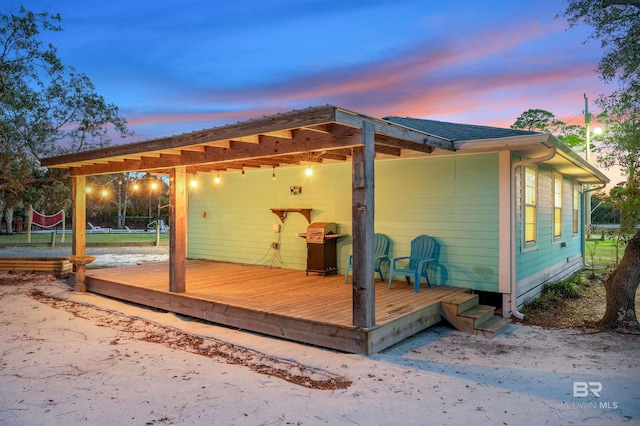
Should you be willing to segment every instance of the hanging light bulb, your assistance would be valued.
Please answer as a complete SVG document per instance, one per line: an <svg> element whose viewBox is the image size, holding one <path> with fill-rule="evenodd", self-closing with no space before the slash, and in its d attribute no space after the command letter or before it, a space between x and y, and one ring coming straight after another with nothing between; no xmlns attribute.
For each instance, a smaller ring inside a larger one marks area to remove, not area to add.
<svg viewBox="0 0 640 426"><path fill-rule="evenodd" d="M101 194L103 197L107 197L108 196L108 192L105 188L104 190L102 190Z"/></svg>
<svg viewBox="0 0 640 426"><path fill-rule="evenodd" d="M86 193L88 194L92 193L92 187L86 187Z"/></svg>
<svg viewBox="0 0 640 426"><path fill-rule="evenodd" d="M272 176L272 180L275 182L277 179L275 172L275 166L273 166Z"/></svg>
<svg viewBox="0 0 640 426"><path fill-rule="evenodd" d="M138 183L134 183L133 186L133 190L135 191L139 190L139 185Z"/></svg>
<svg viewBox="0 0 640 426"><path fill-rule="evenodd" d="M242 177L246 177L245 176L244 164L242 164L242 171L241 173Z"/></svg>
<svg viewBox="0 0 640 426"><path fill-rule="evenodd" d="M196 179L192 179L190 182L191 189L192 188L196 188L198 185L198 183Z"/></svg>
<svg viewBox="0 0 640 426"><path fill-rule="evenodd" d="M219 184L220 182L219 172L218 170L216 177L214 179L214 183Z"/></svg>
<svg viewBox="0 0 640 426"><path fill-rule="evenodd" d="M307 176L311 176L313 175L313 171L311 167L312 166L308 166L306 170L305 171L305 175Z"/></svg>

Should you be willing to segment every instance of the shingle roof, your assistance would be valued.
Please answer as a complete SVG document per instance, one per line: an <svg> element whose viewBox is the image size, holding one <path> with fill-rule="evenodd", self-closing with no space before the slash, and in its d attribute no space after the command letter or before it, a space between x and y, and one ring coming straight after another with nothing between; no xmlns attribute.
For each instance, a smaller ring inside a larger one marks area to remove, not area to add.
<svg viewBox="0 0 640 426"><path fill-rule="evenodd" d="M383 118L384 120L420 131L436 136L438 136L455 141L462 141L511 137L536 134L539 132L521 130L506 128L500 128L487 126L452 123L433 120L391 116Z"/></svg>

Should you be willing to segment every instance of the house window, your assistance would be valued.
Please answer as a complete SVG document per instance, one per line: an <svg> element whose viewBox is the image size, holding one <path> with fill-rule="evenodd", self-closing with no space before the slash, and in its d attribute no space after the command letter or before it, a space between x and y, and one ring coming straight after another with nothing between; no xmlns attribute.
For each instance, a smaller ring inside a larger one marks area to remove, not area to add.
<svg viewBox="0 0 640 426"><path fill-rule="evenodd" d="M525 243L535 243L537 234L537 170L532 167L525 167L525 190L524 231Z"/></svg>
<svg viewBox="0 0 640 426"><path fill-rule="evenodd" d="M579 189L578 185L574 183L573 188L573 233L578 235L579 231Z"/></svg>
<svg viewBox="0 0 640 426"><path fill-rule="evenodd" d="M553 234L554 238L560 238L562 235L562 194L563 178L559 175L554 175L554 192L553 205L554 209L553 222Z"/></svg>

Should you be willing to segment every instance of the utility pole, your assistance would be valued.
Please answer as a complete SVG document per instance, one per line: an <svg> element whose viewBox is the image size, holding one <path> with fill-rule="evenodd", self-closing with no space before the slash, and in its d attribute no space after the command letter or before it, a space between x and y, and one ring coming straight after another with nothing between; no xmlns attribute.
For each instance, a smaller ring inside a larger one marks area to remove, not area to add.
<svg viewBox="0 0 640 426"><path fill-rule="evenodd" d="M588 110L588 99L586 93L584 94L585 106L584 115L585 119L586 139L586 143L585 160L590 164L590 125L592 121L592 116ZM591 193L586 191L585 190L584 204L585 204L584 208L586 213L585 215L585 219L586 239L590 238L591 234Z"/></svg>

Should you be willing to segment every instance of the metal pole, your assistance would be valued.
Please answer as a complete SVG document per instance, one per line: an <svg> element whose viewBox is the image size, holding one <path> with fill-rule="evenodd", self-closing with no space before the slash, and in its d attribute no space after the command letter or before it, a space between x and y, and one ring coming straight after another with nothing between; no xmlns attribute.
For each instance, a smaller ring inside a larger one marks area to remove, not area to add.
<svg viewBox="0 0 640 426"><path fill-rule="evenodd" d="M585 106L585 119L586 139L586 143L585 160L590 164L590 126L592 119L591 115L588 110L588 99L586 93L584 94ZM585 219L586 239L590 238L591 234L591 196L590 192L587 192L587 195L584 200L585 204L584 208L586 213Z"/></svg>

